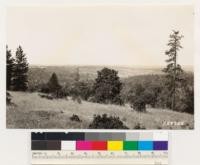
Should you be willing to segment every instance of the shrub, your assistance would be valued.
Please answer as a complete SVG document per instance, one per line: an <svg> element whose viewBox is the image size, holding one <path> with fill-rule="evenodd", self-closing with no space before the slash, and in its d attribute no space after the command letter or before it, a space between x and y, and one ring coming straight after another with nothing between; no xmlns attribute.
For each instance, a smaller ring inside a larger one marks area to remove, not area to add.
<svg viewBox="0 0 200 165"><path fill-rule="evenodd" d="M93 120L89 126L90 129L128 129L128 127L124 125L122 121L121 121L119 117L107 116L107 114L103 114L102 116L100 115L94 115L94 116Z"/></svg>
<svg viewBox="0 0 200 165"><path fill-rule="evenodd" d="M11 104L11 97L12 97L9 92L6 92L6 104Z"/></svg>
<svg viewBox="0 0 200 165"><path fill-rule="evenodd" d="M121 95L117 95L112 101L113 104L121 105L121 106L125 104L124 100L122 99Z"/></svg>
<svg viewBox="0 0 200 165"><path fill-rule="evenodd" d="M52 96L55 98L67 98L68 94L67 90L66 92L64 88L62 88L56 91L57 92L52 93Z"/></svg>
<svg viewBox="0 0 200 165"><path fill-rule="evenodd" d="M81 96L76 95L72 95L72 100L77 102L79 104L83 103L82 102L81 98L79 97Z"/></svg>
<svg viewBox="0 0 200 165"><path fill-rule="evenodd" d="M80 120L79 116L74 114L70 117L70 119L71 121L82 122L82 120Z"/></svg>
<svg viewBox="0 0 200 165"><path fill-rule="evenodd" d="M40 92L45 93L50 93L50 90L47 84L41 84L40 91Z"/></svg>
<svg viewBox="0 0 200 165"><path fill-rule="evenodd" d="M88 100L90 102L94 102L92 103L97 102L95 97L93 96L89 97Z"/></svg>
<svg viewBox="0 0 200 165"><path fill-rule="evenodd" d="M139 123L137 123L134 128L135 129L147 129Z"/></svg>
<svg viewBox="0 0 200 165"><path fill-rule="evenodd" d="M51 94L40 94L38 95L42 98L45 98L51 100L55 99L54 98Z"/></svg>
<svg viewBox="0 0 200 165"><path fill-rule="evenodd" d="M89 81L74 81L76 82L72 83L68 90L69 90L69 95L72 96L73 101L74 100L78 100L76 101L81 102L79 101L80 99L84 100L88 100L93 94L93 83Z"/></svg>
<svg viewBox="0 0 200 165"><path fill-rule="evenodd" d="M86 100L88 100L89 97L93 95L93 81L80 81L76 83L76 88L77 88L79 92L79 97L80 95L81 99Z"/></svg>

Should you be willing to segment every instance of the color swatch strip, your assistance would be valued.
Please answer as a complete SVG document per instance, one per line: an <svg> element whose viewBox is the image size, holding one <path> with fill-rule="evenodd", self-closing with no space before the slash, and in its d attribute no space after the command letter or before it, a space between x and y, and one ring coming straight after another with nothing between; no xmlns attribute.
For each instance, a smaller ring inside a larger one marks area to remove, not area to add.
<svg viewBox="0 0 200 165"><path fill-rule="evenodd" d="M32 133L31 140L32 138L32 150L57 150L80 151L82 150L87 151L87 150L94 151L100 150L109 151L143 151L166 150L168 150L168 142L167 137L163 136L158 137L152 134L146 134L146 133L138 136L138 134L132 133L133 134L127 133L129 134L123 133L83 133L79 132L75 133L53 133L47 132L49 133Z"/></svg>
<svg viewBox="0 0 200 165"><path fill-rule="evenodd" d="M75 151L80 150L104 150L113 151L132 150L143 150L147 151L152 150L168 150L168 141L61 141L53 140L49 141L43 140L36 140L32 141L32 150L71 150Z"/></svg>

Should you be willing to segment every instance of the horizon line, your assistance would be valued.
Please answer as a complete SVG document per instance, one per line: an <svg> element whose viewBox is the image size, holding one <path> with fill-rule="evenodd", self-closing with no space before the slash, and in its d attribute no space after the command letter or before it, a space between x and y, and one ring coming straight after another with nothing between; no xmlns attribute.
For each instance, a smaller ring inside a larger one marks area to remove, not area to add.
<svg viewBox="0 0 200 165"><path fill-rule="evenodd" d="M59 67L68 66L103 66L101 67L106 66L121 67L153 67L157 68L164 67L167 65L132 65L126 64L128 65L118 64L117 65L111 64L48 64L50 65L46 64L28 64L31 66L55 66ZM194 68L194 65L180 65L183 67L189 67Z"/></svg>

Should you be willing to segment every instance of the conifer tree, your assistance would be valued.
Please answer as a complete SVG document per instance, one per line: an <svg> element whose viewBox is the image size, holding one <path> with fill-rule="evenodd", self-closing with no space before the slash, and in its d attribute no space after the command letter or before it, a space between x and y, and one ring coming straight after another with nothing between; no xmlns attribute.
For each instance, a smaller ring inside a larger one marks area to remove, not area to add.
<svg viewBox="0 0 200 165"><path fill-rule="evenodd" d="M14 90L19 91L23 91L27 90L28 86L28 70L29 68L27 60L26 55L23 51L22 47L20 46L17 48L15 60L13 80L13 84Z"/></svg>
<svg viewBox="0 0 200 165"><path fill-rule="evenodd" d="M6 72L7 84L6 89L9 90L11 89L12 83L13 74L14 64L14 60L11 53L11 50L8 49L8 46L6 46L6 68L7 74Z"/></svg>
<svg viewBox="0 0 200 165"><path fill-rule="evenodd" d="M173 30L172 34L170 34L169 39L170 37L168 44L166 45L170 47L169 48L165 53L168 57L167 61L166 59L167 65L165 69L164 67L163 71L166 73L166 77L168 81L168 84L167 84L169 91L170 89L171 99L171 106L172 110L175 110L176 96L176 89L179 82L180 84L181 80L181 75L183 72L183 71L180 64L179 66L178 62L177 64L178 51L183 48L182 47L180 41L183 37L183 35L180 35L178 31Z"/></svg>
<svg viewBox="0 0 200 165"><path fill-rule="evenodd" d="M49 82L47 84L49 89L50 90L48 91L53 93L58 91L61 87L61 85L59 83L56 73L53 73L50 79L49 78Z"/></svg>
<svg viewBox="0 0 200 165"><path fill-rule="evenodd" d="M77 82L81 80L80 79L79 67L76 69L75 78L74 80Z"/></svg>

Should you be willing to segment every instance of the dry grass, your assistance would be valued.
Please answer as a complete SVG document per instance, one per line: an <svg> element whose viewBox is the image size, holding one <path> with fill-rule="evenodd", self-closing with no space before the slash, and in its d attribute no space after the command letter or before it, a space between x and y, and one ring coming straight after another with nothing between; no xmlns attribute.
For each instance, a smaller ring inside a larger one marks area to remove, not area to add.
<svg viewBox="0 0 200 165"><path fill-rule="evenodd" d="M127 104L126 106L108 105L94 103L82 101L82 105L75 102L70 99L66 100L65 99L49 100L45 98L41 98L37 93L11 92L13 105L7 106L7 128L63 128L67 129L80 128L88 128L89 124L92 120L94 114L101 114L105 113L109 115L115 116L119 116L126 126L132 129L139 123L147 129L193 129L194 123L194 116L189 114L170 111L171 110L153 109L147 109L147 113L140 113L133 111ZM70 118L73 114L77 114L82 121L83 122L79 122L71 121ZM166 125L166 122L184 122L183 126Z"/></svg>

